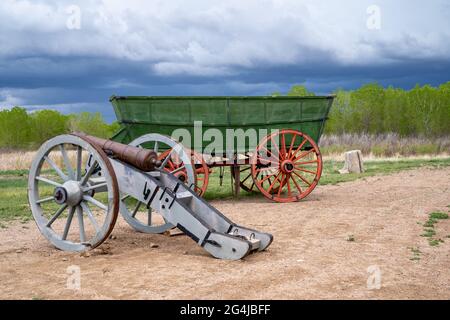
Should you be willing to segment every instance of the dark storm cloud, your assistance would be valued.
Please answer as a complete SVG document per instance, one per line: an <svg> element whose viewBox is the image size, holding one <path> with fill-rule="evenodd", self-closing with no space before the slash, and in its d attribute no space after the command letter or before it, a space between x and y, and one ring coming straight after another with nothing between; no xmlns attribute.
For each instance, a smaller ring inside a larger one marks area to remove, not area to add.
<svg viewBox="0 0 450 320"><path fill-rule="evenodd" d="M101 111L109 121L115 119L107 98L113 94L122 95L264 95L276 91L286 92L292 84L301 83L317 93L329 93L338 88L353 89L365 83L375 81L385 86L391 85L406 88L425 83L436 85L450 80L450 41L448 17L449 7L445 1L435 0L424 5L418 1L379 1L382 23L379 30L369 30L366 24L369 1L347 1L345 8L338 2L296 1L234 1L220 2L192 1L187 11L183 2L112 1L78 1L83 18L80 30L68 30L66 26L68 1L7 1L0 2L0 108L24 104L30 111L47 106L64 112Z"/></svg>

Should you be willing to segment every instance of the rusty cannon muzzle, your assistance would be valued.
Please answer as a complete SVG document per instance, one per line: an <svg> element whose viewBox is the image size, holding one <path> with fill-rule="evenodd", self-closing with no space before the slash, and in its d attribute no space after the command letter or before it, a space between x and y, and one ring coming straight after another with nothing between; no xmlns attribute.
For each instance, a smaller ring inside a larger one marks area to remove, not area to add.
<svg viewBox="0 0 450 320"><path fill-rule="evenodd" d="M100 138L86 134L82 132L73 132L71 134L79 137L101 148L107 155L124 162L146 172L155 170L155 168L160 166L161 162L158 158L157 153L152 150L149 150L120 143L105 139Z"/></svg>

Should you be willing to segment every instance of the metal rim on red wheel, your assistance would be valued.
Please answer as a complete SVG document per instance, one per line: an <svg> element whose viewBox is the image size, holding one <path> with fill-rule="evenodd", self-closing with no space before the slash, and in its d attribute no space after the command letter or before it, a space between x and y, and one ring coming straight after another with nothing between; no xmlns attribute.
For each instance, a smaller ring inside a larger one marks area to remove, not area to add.
<svg viewBox="0 0 450 320"><path fill-rule="evenodd" d="M305 134L299 131L288 129L284 129L267 136L259 143L251 160L251 165L252 177L255 185L265 197L277 202L291 202L301 200L311 193L318 183L322 172L322 160L319 148L312 138Z"/></svg>

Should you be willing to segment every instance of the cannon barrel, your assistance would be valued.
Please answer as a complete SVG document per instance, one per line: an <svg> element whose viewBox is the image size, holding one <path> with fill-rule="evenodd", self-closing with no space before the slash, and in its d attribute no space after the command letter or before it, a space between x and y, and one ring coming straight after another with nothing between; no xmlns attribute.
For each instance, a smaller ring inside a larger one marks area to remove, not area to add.
<svg viewBox="0 0 450 320"><path fill-rule="evenodd" d="M99 146L106 154L133 166L139 169L147 172L152 171L157 167L161 165L161 161L159 161L157 153L152 150L145 149L124 144L105 139L100 138L93 136L80 132L74 132L71 134L77 136L86 140L92 144Z"/></svg>

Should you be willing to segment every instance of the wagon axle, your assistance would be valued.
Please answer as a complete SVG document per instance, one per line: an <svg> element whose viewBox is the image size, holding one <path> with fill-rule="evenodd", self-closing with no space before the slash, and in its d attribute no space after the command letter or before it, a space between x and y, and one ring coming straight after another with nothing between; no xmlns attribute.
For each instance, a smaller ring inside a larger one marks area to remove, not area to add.
<svg viewBox="0 0 450 320"><path fill-rule="evenodd" d="M280 167L283 172L286 173L291 173L294 169L294 165L292 161L290 160L284 160L281 165Z"/></svg>

